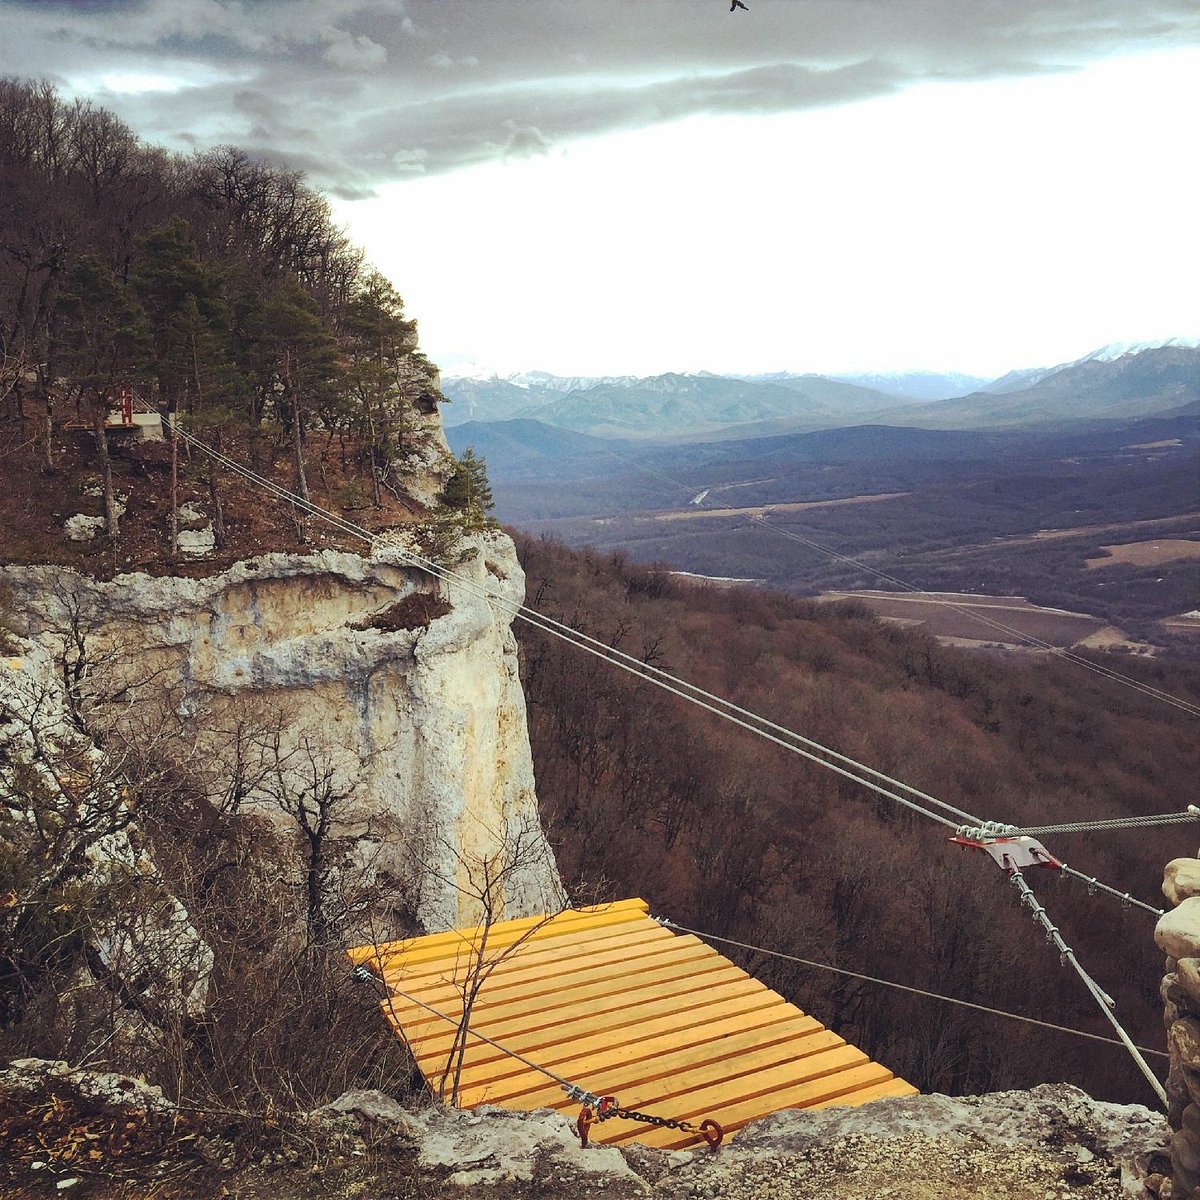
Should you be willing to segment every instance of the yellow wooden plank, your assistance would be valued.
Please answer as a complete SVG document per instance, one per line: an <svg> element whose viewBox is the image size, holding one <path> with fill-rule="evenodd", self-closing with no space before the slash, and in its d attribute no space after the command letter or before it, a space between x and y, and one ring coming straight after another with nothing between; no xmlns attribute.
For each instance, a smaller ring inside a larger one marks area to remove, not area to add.
<svg viewBox="0 0 1200 1200"><path fill-rule="evenodd" d="M740 1034L731 1034L682 1049L675 1049L668 1040L661 1041L659 1053L628 1061L600 1060L594 1071L581 1077L589 1090L616 1095L625 1104L630 1091L642 1096L655 1083L667 1099L691 1088L737 1079L754 1072L846 1046L843 1040L811 1018L796 1015L777 1024ZM510 1103L525 1108L550 1106L560 1099L560 1089L544 1077L532 1084L522 1076L507 1084L486 1082L473 1086L465 1104Z"/></svg>
<svg viewBox="0 0 1200 1200"><path fill-rule="evenodd" d="M485 943L464 937L451 944L435 946L415 946L403 952L389 953L367 963L377 974L394 966L410 967L425 963L445 961L448 965L459 959L477 954L480 946L484 946L484 953L518 943L529 944L544 940L568 937L576 931L624 924L633 925L645 920L643 914L635 911L626 911L613 914L580 915L567 930L550 923L528 930L492 932Z"/></svg>
<svg viewBox="0 0 1200 1200"><path fill-rule="evenodd" d="M777 998L760 984L757 992L741 994L730 1000L705 994L683 1013L671 1011L675 1004L670 1000L656 1007L668 1009L668 1015L652 1019L639 1019L627 1025L622 1014L608 1030L589 1033L586 1037L565 1040L558 1034L545 1039L548 1044L513 1045L513 1049L568 1077L583 1073L590 1076L609 1062L632 1061L661 1053L661 1041L668 1037L672 1046L682 1050L731 1033L765 1028L792 1019L798 1010L788 1011L777 1003ZM492 1056L473 1058L473 1065L464 1069L464 1082L473 1086L488 1080L499 1081L526 1070L516 1060L494 1051ZM585 1018L584 1027L592 1031L596 1024Z"/></svg>
<svg viewBox="0 0 1200 1200"><path fill-rule="evenodd" d="M560 955L533 955L521 947L508 959L485 971L485 987L489 994L526 983L565 978L579 972L641 959L649 956L676 953L680 945L696 945L697 939L686 942L660 927L663 938L648 930L643 935L630 939L622 939L614 946L604 945L585 954L567 953L571 948L569 944L560 946ZM470 961L462 959L453 971L437 970L415 977L403 967L387 970L383 977L385 982L435 1004L439 995L461 993L461 982L469 978ZM558 947L558 941L546 944Z"/></svg>
<svg viewBox="0 0 1200 1200"><path fill-rule="evenodd" d="M519 933L541 923L563 931L569 928L574 920L587 916L613 916L625 912L635 912L643 915L648 914L649 904L638 898L631 898L598 905L564 910L551 916L548 921L544 914L495 922L490 927L491 933L498 936ZM451 946L462 940L475 940L488 926L480 925L353 948L347 953L365 958L377 957L382 953L401 953L417 947Z"/></svg>
<svg viewBox="0 0 1200 1200"><path fill-rule="evenodd" d="M635 1079L627 1080L618 1094L623 1106L656 1111L665 1108L672 1110L665 1114L678 1118L680 1113L705 1115L708 1107L742 1102L803 1080L815 1079L867 1062L867 1056L828 1030L819 1035L768 1048L760 1052L744 1053L728 1062L717 1061L692 1066L671 1076L641 1083Z"/></svg>
<svg viewBox="0 0 1200 1200"><path fill-rule="evenodd" d="M725 1031L708 1039L696 1028L690 1038L656 1037L566 1059L554 1068L558 1074L587 1082L588 1089L608 1094L708 1062L731 1059L735 1056L786 1042L828 1034L814 1018L780 1012L778 1019L747 1029L739 1017L723 1022ZM471 1086L488 1093L489 1102L502 1103L519 1095L522 1105L543 1099L528 1093L545 1091L549 1082L544 1076L531 1087L517 1071L498 1078L489 1078L486 1066L468 1080ZM765 1010L760 1019L767 1022L769 1010ZM555 1098L550 1087L547 1102Z"/></svg>
<svg viewBox="0 0 1200 1200"><path fill-rule="evenodd" d="M516 972L531 971L538 967L553 963L566 965L573 961L654 942L668 941L676 936L656 922L645 919L579 931L569 937L527 942L510 952L492 968L488 984ZM464 945L463 953L455 958L441 959L414 965L405 964L385 968L385 975L413 983L430 979L452 980L474 961L474 957ZM495 957L488 951L484 959L489 962Z"/></svg>
<svg viewBox="0 0 1200 1200"><path fill-rule="evenodd" d="M645 926L650 920L638 909L623 909L615 912L583 910L560 914L551 921L533 925L526 921L520 922L521 928L493 927L485 940L475 931L460 932L449 940L427 945L420 940L404 949L385 952L371 964L377 970L400 965L408 968L442 960L449 962L478 953L480 946L487 953L517 944L525 946L548 940L573 940L578 933L590 930L623 926L632 927ZM441 939L447 935L435 935Z"/></svg>
<svg viewBox="0 0 1200 1200"><path fill-rule="evenodd" d="M575 960L558 972L547 973L545 969L503 977L495 982L490 976L478 994L473 1011L472 1023L485 1012L499 1005L517 1002L532 1004L538 997L557 994L566 990L594 986L598 988L612 981L632 981L651 972L682 962L695 962L722 958L715 951L694 937L681 937L662 942L655 942L635 950L629 949L615 956L601 956L601 961L594 963L587 959ZM399 987L413 997L438 1008L461 1002L462 991L451 983L431 981L412 987L402 978L396 979L389 973L386 983Z"/></svg>
<svg viewBox="0 0 1200 1200"><path fill-rule="evenodd" d="M681 957L661 967L641 972L620 987L605 987L603 982L562 989L544 996L536 1007L521 998L478 1009L479 1019L472 1017L471 1026L500 1040L492 1030L492 1024L515 1018L523 1018L528 1028L537 1029L550 1025L579 1024L594 1005L600 1012L635 1008L641 1001L667 992L668 988L676 994L698 991L733 978L745 977L746 973L735 967L719 955ZM392 1001L397 1012L412 1010L419 1015L425 1011L398 996L393 996ZM449 1004L439 1010L456 1022L461 1014L461 1004Z"/></svg>
<svg viewBox="0 0 1200 1200"><path fill-rule="evenodd" d="M732 1134L749 1122L785 1108L801 1108L814 1107L854 1093L865 1087L887 1081L892 1074L886 1068L868 1061L860 1065L785 1087L745 1100L724 1104L716 1103L708 1111L689 1114L686 1118L696 1124L707 1115L715 1119ZM593 1140L609 1143L619 1143L637 1140L649 1145L665 1148L682 1148L704 1145L697 1135L683 1134L677 1131L638 1126L631 1128L629 1122L615 1120L593 1128ZM664 1111L662 1115L677 1116L675 1112Z"/></svg>
<svg viewBox="0 0 1200 1200"><path fill-rule="evenodd" d="M635 1031L639 1040L711 1018L752 1019L762 1010L776 1011L779 997L754 978L742 977L690 994L684 1008L676 994L661 995L643 1002L637 1009ZM626 1009L609 1012L590 1010L579 1019L572 1018L569 1030L557 1025L533 1031L528 1030L525 1019L515 1020L508 1025L489 1025L498 1041L519 1053L550 1066L575 1052L585 1053L624 1042L632 1017ZM485 1043L475 1042L470 1049L471 1062L481 1070L496 1070L501 1064L515 1070L521 1069L516 1060ZM448 1052L452 1035L446 1034L441 1044L420 1038L418 1061L421 1066ZM584 1028L589 1031L586 1037L576 1037L574 1030Z"/></svg>
<svg viewBox="0 0 1200 1200"><path fill-rule="evenodd" d="M722 982L717 976L703 977L714 981L706 988L703 981L688 977L667 986L678 990L677 994L663 997L654 990L612 996L610 1003L623 1006L627 1000L640 1001L637 1012L650 1011L656 1014L674 1009L678 1011L681 1002L694 995L699 1003L712 998L720 1000L738 989L748 989L745 994L769 997L772 1005L779 999L759 982L748 978L736 979L736 968L726 967L722 972L726 977ZM537 1061L540 1056L535 1039L547 1039L556 1044L571 1044L573 1030L580 1026L581 1018L579 1009L569 1008L561 1011L558 1021L539 1030L520 1030L519 1025L528 1026L533 1019L528 1014L515 1016L508 1022L491 1024L483 1031L503 1045ZM443 1022L436 1031L427 1025L415 1030L406 1020L405 1031L415 1039L412 1047L419 1066L425 1071L440 1069L452 1043L453 1030ZM631 1014L626 1007L615 1007L611 1012L597 1014L587 1013L582 1017L596 1026L603 1022L618 1035ZM467 1066L479 1065L503 1053L492 1046L472 1038L468 1043ZM688 989L680 995L678 989Z"/></svg>
<svg viewBox="0 0 1200 1200"><path fill-rule="evenodd" d="M635 899L554 916L497 923L488 930L488 952L511 948L486 979L472 1013L472 1027L534 1061L595 1091L617 1094L623 1105L695 1122L711 1114L732 1134L751 1120L782 1108L862 1104L885 1096L914 1094L916 1090L693 937L671 934L648 917L645 902ZM473 964L477 928L351 950L353 961L369 963L394 986L435 1007L456 1022L462 1006L454 976ZM463 1103L498 1102L518 1110L547 1105L573 1117L575 1107L547 1076L472 1036L468 1041L461 1078ZM455 1035L453 1025L394 993L381 1006L394 1029L408 1041L425 1076L436 1085ZM594 1127L593 1140L675 1147L702 1144L694 1134L616 1120Z"/></svg>
<svg viewBox="0 0 1200 1200"><path fill-rule="evenodd" d="M614 924L645 918L649 907L645 901L636 898L559 913L547 920L543 915L494 923L490 927L478 926L384 943L351 948L347 953L353 963L370 965L400 959L415 963L452 955L459 946L477 944L486 928L488 944L496 946L508 945L527 934L530 940L569 935L573 930L594 928L599 925Z"/></svg>
<svg viewBox="0 0 1200 1200"><path fill-rule="evenodd" d="M722 1077L720 1070L694 1072L686 1083L681 1080L677 1090L669 1080L650 1084L642 1089L628 1089L620 1099L625 1106L654 1112L677 1119L713 1116L724 1125L725 1121L716 1110L729 1114L748 1104L753 1111L769 1112L786 1105L776 1103L777 1096L790 1091L817 1088L816 1099L850 1090L861 1082L877 1082L891 1074L881 1067L880 1074L830 1091L821 1083L830 1076L848 1074L857 1068L872 1065L866 1055L856 1047L844 1043L819 1053L730 1078Z"/></svg>
<svg viewBox="0 0 1200 1200"><path fill-rule="evenodd" d="M824 1109L834 1107L854 1107L881 1098L919 1095L919 1090L906 1081L896 1077L884 1082L862 1087L856 1090L825 1101L806 1106L807 1109Z"/></svg>

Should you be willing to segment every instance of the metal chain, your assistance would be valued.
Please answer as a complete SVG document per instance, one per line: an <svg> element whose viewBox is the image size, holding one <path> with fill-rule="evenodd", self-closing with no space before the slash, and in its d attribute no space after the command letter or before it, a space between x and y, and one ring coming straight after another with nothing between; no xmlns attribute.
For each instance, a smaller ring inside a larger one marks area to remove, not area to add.
<svg viewBox="0 0 1200 1200"><path fill-rule="evenodd" d="M621 1118L661 1128L671 1129L697 1135L705 1140L711 1149L716 1150L723 1141L725 1132L721 1124L711 1117L702 1119L697 1126L692 1121L669 1118L621 1107L616 1096L608 1095L599 1098L598 1104L585 1106L576 1124L577 1131L584 1147L588 1142L588 1130L591 1124L602 1122L615 1118Z"/></svg>
<svg viewBox="0 0 1200 1200"><path fill-rule="evenodd" d="M601 1122L611 1119L615 1117L648 1124L658 1127L676 1129L686 1132L695 1132L696 1126L687 1120L677 1120L635 1110L619 1107L607 1107L597 1111L597 1120Z"/></svg>

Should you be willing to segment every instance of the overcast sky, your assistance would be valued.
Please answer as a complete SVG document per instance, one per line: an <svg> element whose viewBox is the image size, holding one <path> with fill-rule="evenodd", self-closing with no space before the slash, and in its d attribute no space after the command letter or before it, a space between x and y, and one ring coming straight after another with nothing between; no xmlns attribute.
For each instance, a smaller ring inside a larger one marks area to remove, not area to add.
<svg viewBox="0 0 1200 1200"><path fill-rule="evenodd" d="M444 365L591 373L679 370L873 370L928 366L990 373L1070 359L1106 341L1200 334L1197 119L1200 114L1200 0L747 0L748 13L721 0L0 0L0 73L49 77L118 111L142 136L182 149L228 142L306 170L406 298L431 356Z"/></svg>

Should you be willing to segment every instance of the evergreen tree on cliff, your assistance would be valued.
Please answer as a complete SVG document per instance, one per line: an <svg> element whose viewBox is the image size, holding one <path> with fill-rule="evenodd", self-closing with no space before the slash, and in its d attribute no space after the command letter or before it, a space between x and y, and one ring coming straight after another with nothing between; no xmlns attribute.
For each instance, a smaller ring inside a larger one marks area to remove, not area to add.
<svg viewBox="0 0 1200 1200"><path fill-rule="evenodd" d="M472 448L467 448L457 463L453 474L443 490L442 499L446 505L480 519L494 507L494 501L486 470L486 461L476 456Z"/></svg>
<svg viewBox="0 0 1200 1200"><path fill-rule="evenodd" d="M141 312L124 284L95 257L83 256L68 277L58 305L56 330L63 378L75 395L77 404L85 409L95 438L97 461L101 473L106 532L115 539L120 532L105 425L120 388L133 382L147 342L147 331Z"/></svg>
<svg viewBox="0 0 1200 1200"><path fill-rule="evenodd" d="M403 394L402 369L415 344L415 324L403 316L403 302L393 286L379 272L371 272L347 308L343 321L349 362L347 382L357 408L357 422L364 435L371 473L374 506L382 504L380 486L403 448L408 405Z"/></svg>
<svg viewBox="0 0 1200 1200"><path fill-rule="evenodd" d="M272 351L272 361L276 382L279 414L290 426L294 459L296 492L306 501L309 496L304 453L305 433L310 415L323 402L335 396L340 373L335 340L322 319L316 302L306 290L294 281L287 281L268 305L265 314L265 332ZM302 527L298 521L298 531L303 539Z"/></svg>

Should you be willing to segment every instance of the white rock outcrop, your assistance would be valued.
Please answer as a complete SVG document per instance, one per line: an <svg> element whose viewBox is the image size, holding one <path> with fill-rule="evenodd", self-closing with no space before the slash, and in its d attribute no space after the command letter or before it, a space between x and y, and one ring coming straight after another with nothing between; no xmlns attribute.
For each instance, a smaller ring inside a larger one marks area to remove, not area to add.
<svg viewBox="0 0 1200 1200"><path fill-rule="evenodd" d="M80 935L90 949L91 977L108 981L120 991L128 1006L162 1020L199 1017L206 1009L214 959L212 950L193 926L188 910L164 885L152 857L142 841L131 800L125 794L118 768L69 721L64 692L52 659L44 648L23 639L6 639L0 659L0 859L24 863L18 878L7 878L6 916L16 920L71 900L80 907Z"/></svg>
<svg viewBox="0 0 1200 1200"><path fill-rule="evenodd" d="M40 641L52 654L62 653L64 630L84 630L95 660L126 679L166 679L179 689L178 704L199 727L250 715L277 728L287 748L317 757L334 775L340 798L334 813L336 831L361 867L387 884L392 902L365 915L364 936L395 936L414 915L428 931L472 922L479 914L473 895L478 864L518 847L520 862L505 876L505 916L522 916L558 902L560 880L538 822L524 701L509 613L524 597L524 577L509 538L491 530L467 539L464 559L454 570L466 582L445 585L407 564L399 550L380 547L371 557L330 550L307 555L269 554L204 579L126 574L105 582L58 567L7 567L0 574L13 593L20 631ZM372 629L371 618L417 592L438 592L450 609L416 629ZM216 760L225 752L217 739L200 735L203 750ZM269 809L261 788L244 801ZM482 594L487 588L502 597L493 607Z"/></svg>
<svg viewBox="0 0 1200 1200"><path fill-rule="evenodd" d="M581 1149L567 1112L519 1112L484 1106L471 1111L431 1107L406 1111L391 1097L376 1091L353 1091L315 1111L280 1118L285 1138L255 1142L262 1134L223 1118L219 1128L182 1125L186 1138L162 1138L156 1159L146 1153L143 1180L155 1179L202 1156L217 1169L208 1176L210 1194L252 1192L267 1165L278 1195L346 1195L346 1165L352 1163L358 1195L396 1195L399 1180L406 1195L491 1197L535 1196L543 1200L697 1200L1146 1200L1146 1184L1160 1185L1166 1122L1145 1108L1102 1103L1065 1084L974 1097L920 1096L879 1100L856 1107L781 1112L744 1128L718 1150L661 1151L629 1141ZM87 1097L89 1110L126 1115L135 1128L158 1126L174 1114L161 1092L118 1075L73 1069L62 1063L26 1059L0 1068L0 1087L32 1107L52 1092L72 1111L75 1096ZM42 1143L18 1123L14 1161L22 1165L36 1152L44 1169ZM15 1184L38 1181L38 1172L17 1169Z"/></svg>

